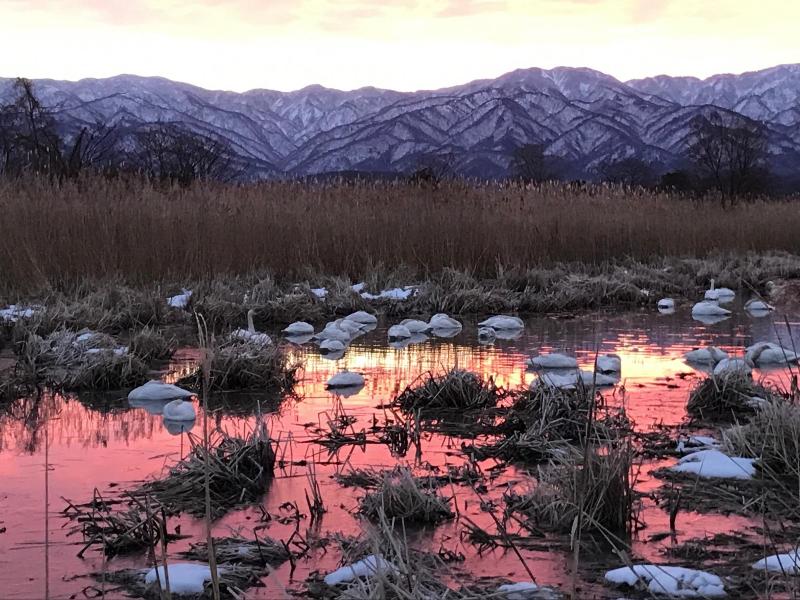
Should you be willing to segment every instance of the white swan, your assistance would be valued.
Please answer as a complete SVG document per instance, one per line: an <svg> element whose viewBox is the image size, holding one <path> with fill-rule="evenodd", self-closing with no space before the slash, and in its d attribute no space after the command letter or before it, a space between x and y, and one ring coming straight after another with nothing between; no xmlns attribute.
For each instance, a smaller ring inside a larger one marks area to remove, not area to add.
<svg viewBox="0 0 800 600"><path fill-rule="evenodd" d="M714 279L710 279L710 289L705 292L704 299L707 300L716 300L722 302L731 302L735 297L735 292L728 288L715 288L715 284Z"/></svg>
<svg viewBox="0 0 800 600"><path fill-rule="evenodd" d="M494 341L497 336L496 332L493 328L489 327L480 327L478 330L478 338L479 342L484 343L490 343Z"/></svg>
<svg viewBox="0 0 800 600"><path fill-rule="evenodd" d="M413 334L425 333L430 331L431 327L427 322L417 319L405 319L399 324L406 327Z"/></svg>
<svg viewBox="0 0 800 600"><path fill-rule="evenodd" d="M300 336L301 335L314 334L314 326L306 322L298 321L289 325L283 329L283 332L288 335Z"/></svg>
<svg viewBox="0 0 800 600"><path fill-rule="evenodd" d="M732 312L722 307L715 301L710 301L702 301L695 304L692 309L692 317L703 316L728 316Z"/></svg>
<svg viewBox="0 0 800 600"><path fill-rule="evenodd" d="M388 337L389 341L394 341L408 339L412 337L412 332L405 326L400 324L391 326L388 331Z"/></svg>
<svg viewBox="0 0 800 600"><path fill-rule="evenodd" d="M670 310L675 308L675 300L671 298L663 298L658 301L657 306L658 310Z"/></svg>
<svg viewBox="0 0 800 600"><path fill-rule="evenodd" d="M753 363L747 359L739 358L727 358L720 361L714 368L713 373L714 377L725 378L733 375L744 376L750 376L752 373Z"/></svg>
<svg viewBox="0 0 800 600"><path fill-rule="evenodd" d="M745 308L748 312L757 313L764 313L769 312L775 310L773 306L762 300L758 299L751 299L745 304Z"/></svg>
<svg viewBox="0 0 800 600"><path fill-rule="evenodd" d="M531 387L543 386L561 389L573 389L577 387L579 383L585 387L590 387L594 384L597 387L606 387L616 385L617 381L615 378L599 373L595 373L575 370L565 374L557 373L551 371L542 373L536 381L534 381Z"/></svg>
<svg viewBox="0 0 800 600"><path fill-rule="evenodd" d="M337 319L334 323L338 328L350 334L351 338L356 337L364 333L365 324L350 320L346 319Z"/></svg>
<svg viewBox="0 0 800 600"><path fill-rule="evenodd" d="M377 318L373 315L365 311L357 311L345 317L345 320L352 321L362 324L369 325L377 323Z"/></svg>
<svg viewBox="0 0 800 600"><path fill-rule="evenodd" d="M481 327L489 327L496 330L515 330L524 328L524 322L518 317L501 315L495 315L477 324Z"/></svg>
<svg viewBox="0 0 800 600"><path fill-rule="evenodd" d="M621 358L616 354L599 355L596 360L597 368L596 370L600 373L606 374L613 373L621 373Z"/></svg>
<svg viewBox="0 0 800 600"><path fill-rule="evenodd" d="M170 402L165 405L162 412L164 420L175 421L193 421L196 417L196 412L192 402L187 402L181 399L177 399Z"/></svg>
<svg viewBox="0 0 800 600"><path fill-rule="evenodd" d="M351 333L343 329L335 322L327 323L320 333L315 334L314 338L319 341L332 340L340 341L345 344L350 342L352 338Z"/></svg>
<svg viewBox="0 0 800 600"><path fill-rule="evenodd" d="M432 330L458 330L462 329L462 324L458 321L450 317L444 313L438 313L430 318L429 325Z"/></svg>
<svg viewBox="0 0 800 600"><path fill-rule="evenodd" d="M798 362L798 355L793 351L771 342L760 342L746 348L745 358L756 365L767 365L786 364Z"/></svg>
<svg viewBox="0 0 800 600"><path fill-rule="evenodd" d="M363 386L365 383L364 377L359 373L348 371L342 371L332 376L327 382L326 387L329 389L347 387Z"/></svg>
<svg viewBox="0 0 800 600"><path fill-rule="evenodd" d="M574 369L578 367L578 361L574 358L563 354L555 353L545 354L532 357L528 359L527 364L528 368L535 370L542 369Z"/></svg>
<svg viewBox="0 0 800 600"><path fill-rule="evenodd" d="M128 396L128 400L137 402L156 401L163 401L188 398L195 394L172 384L168 384L160 381L152 380L145 384L132 390Z"/></svg>
<svg viewBox="0 0 800 600"><path fill-rule="evenodd" d="M694 363L714 365L723 360L728 358L728 354L722 350L714 346L709 346L705 348L696 348L685 353L684 357L687 362Z"/></svg>
<svg viewBox="0 0 800 600"><path fill-rule="evenodd" d="M270 336L265 333L261 333L256 331L253 320L255 311L254 309L250 309L247 314L247 319L248 329L238 329L231 333L230 338L236 341L240 341L259 346L266 346L272 344Z"/></svg>
<svg viewBox="0 0 800 600"><path fill-rule="evenodd" d="M321 352L324 354L331 354L335 353L342 352L346 349L346 345L342 341L335 339L326 339L321 342L319 347Z"/></svg>

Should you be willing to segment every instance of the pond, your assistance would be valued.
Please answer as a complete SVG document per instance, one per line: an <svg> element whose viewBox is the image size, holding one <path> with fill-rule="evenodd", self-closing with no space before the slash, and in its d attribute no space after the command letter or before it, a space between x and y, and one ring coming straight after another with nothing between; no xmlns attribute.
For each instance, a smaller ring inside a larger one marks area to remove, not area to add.
<svg viewBox="0 0 800 600"><path fill-rule="evenodd" d="M490 378L509 390L528 386L536 375L525 370L529 355L559 350L576 356L581 366L590 369L596 353L616 353L622 360L621 384L602 391L609 405L623 405L640 432L685 421L687 397L701 375L682 360L685 351L711 344L733 353L756 341L778 341L785 347L800 346L800 323L795 315L772 314L757 319L738 308L730 319L710 325L693 320L684 309L668 316L651 312L597 313L571 318L526 318L524 331L516 338L481 345L474 322L466 322L462 333L450 339L433 338L401 349L388 346L385 318L374 331L355 340L340 360L322 358L314 345L289 346L293 357L304 364L295 397L282 402L275 412L276 399L256 394L231 394L215 399L208 424L233 434L250 432L262 412L272 437L280 439L283 461L259 506L236 509L214 523L214 535L267 536L288 541L295 532L311 547L293 566L286 562L263 580L265 587L250 588L247 598L271 599L303 594L303 582L312 572L326 573L340 565L336 544L323 542L333 534L356 535L363 529L357 512L363 489L342 487L332 476L360 466L390 469L399 463L442 471L465 463L461 445L472 440L423 431L417 447L404 448L374 441L361 445L346 445L330 451L316 442L328 416L344 413L355 420L352 430L363 431L393 415L384 406L425 372L441 373L455 366ZM0 419L0 584L5 599L78 598L107 592L106 598L123 596L87 574L148 565L145 553L105 560L94 548L78 559L84 540L62 513L67 500L76 503L91 500L94 489L108 497L143 480L163 475L190 448L186 433L167 429L154 407L131 407L122 393L97 395L45 395L16 401L3 409ZM458 517L435 528L407 531L410 542L453 560L448 578L455 581L499 577L512 581L530 580L529 568L538 583L563 588L578 585L580 598L618 598L621 594L602 583L603 569L621 565L608 550L586 550L576 574L568 539L550 535L518 549L520 554L499 548L480 551L463 536L464 516L483 527L492 523L485 504L499 499L505 490L525 487L531 476L524 468L509 466L493 471L493 459L480 464L492 476L486 491L453 483L444 490L455 497ZM645 496L641 519L646 526L637 533L629 552L638 559L664 563L664 548L687 539L746 530L753 524L745 517L682 512L677 521L677 536L670 538L668 513ZM367 383L358 393L343 398L325 389L327 379L344 368L364 374ZM189 537L170 544L170 556L205 536L204 521L183 515L168 522ZM180 351L160 375L171 382L197 362L198 351L187 347ZM312 469L319 483L326 513L311 524L306 501ZM646 494L662 484L648 473L674 459L645 460L638 469L638 490ZM786 385L787 371L775 370L760 375ZM202 432L201 410L192 433ZM297 520L289 503L294 503L303 517Z"/></svg>

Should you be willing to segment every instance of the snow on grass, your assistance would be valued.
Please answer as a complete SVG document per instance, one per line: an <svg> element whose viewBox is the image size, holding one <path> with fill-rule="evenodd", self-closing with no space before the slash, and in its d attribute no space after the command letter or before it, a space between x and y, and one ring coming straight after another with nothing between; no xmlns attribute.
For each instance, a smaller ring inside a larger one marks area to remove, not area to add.
<svg viewBox="0 0 800 600"><path fill-rule="evenodd" d="M391 563L380 556L372 555L368 555L367 557L350 565L346 565L325 576L324 581L325 585L334 586L344 583L348 583L358 578L365 577L381 573L390 573L396 571L396 567Z"/></svg>
<svg viewBox="0 0 800 600"><path fill-rule="evenodd" d="M207 565L187 563L172 563L168 565L167 572L169 579L169 588L172 593L179 594L201 594L204 590L204 583L211 580L211 573L210 569ZM149 586L157 582L156 569L152 568L145 576L145 584ZM162 590L167 590L167 584L165 576L164 567L162 566L158 568L158 576Z"/></svg>
<svg viewBox="0 0 800 600"><path fill-rule="evenodd" d="M540 586L532 582L527 581L508 584L504 584L498 587L497 592L501 593L504 600L528 600L554 598L558 597L556 593L550 588Z"/></svg>
<svg viewBox="0 0 800 600"><path fill-rule="evenodd" d="M16 305L8 305L6 308L0 309L0 323L15 323L21 319L27 319L32 318L39 307L24 307Z"/></svg>
<svg viewBox="0 0 800 600"><path fill-rule="evenodd" d="M167 303L171 308L182 309L186 309L191 299L193 292L187 289L183 289L181 294L180 294L167 298Z"/></svg>
<svg viewBox="0 0 800 600"><path fill-rule="evenodd" d="M772 555L758 561L752 565L753 569L757 570L790 574L796 574L800 572L800 555L796 549L788 553L782 554Z"/></svg>
<svg viewBox="0 0 800 600"><path fill-rule="evenodd" d="M317 298L321 299L325 299L328 294L328 290L326 288L322 287L320 288L312 288L311 291Z"/></svg>
<svg viewBox="0 0 800 600"><path fill-rule="evenodd" d="M646 564L624 567L610 571L605 574L606 581L618 585L625 585L633 587L640 583L647 586L647 590L652 594L676 598L713 598L726 596L723 582L718 576L702 571L682 567Z"/></svg>
<svg viewBox="0 0 800 600"><path fill-rule="evenodd" d="M712 436L696 435L692 435L685 439L679 439L676 450L678 453L685 454L691 453L703 450L714 449L718 449L721 443Z"/></svg>
<svg viewBox="0 0 800 600"><path fill-rule="evenodd" d="M709 478L750 479L755 475L755 459L739 457L731 457L715 449L709 449L695 452L681 458L677 464L670 469L676 472L694 474L700 477Z"/></svg>
<svg viewBox="0 0 800 600"><path fill-rule="evenodd" d="M366 300L392 300L401 301L406 300L413 296L417 291L416 286L407 286L400 288L395 288L384 290L377 294L372 294L363 290L359 295Z"/></svg>

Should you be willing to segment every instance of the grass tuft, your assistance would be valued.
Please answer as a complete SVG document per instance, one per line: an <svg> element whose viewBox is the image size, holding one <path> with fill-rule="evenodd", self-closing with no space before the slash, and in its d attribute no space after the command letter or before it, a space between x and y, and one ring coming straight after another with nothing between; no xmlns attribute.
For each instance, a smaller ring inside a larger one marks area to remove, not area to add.
<svg viewBox="0 0 800 600"><path fill-rule="evenodd" d="M491 378L486 381L476 374L456 369L453 369L442 375L438 376L428 373L420 377L417 382L410 385L393 401L405 410L428 412L455 410L478 410L496 406L499 401L508 395L502 388L496 386Z"/></svg>
<svg viewBox="0 0 800 600"><path fill-rule="evenodd" d="M434 524L453 517L448 500L439 495L426 484L424 479L415 478L408 469L396 469L384 474L375 491L367 493L361 502L360 512L371 521L378 522L384 518L389 520L396 519L401 520L408 524Z"/></svg>

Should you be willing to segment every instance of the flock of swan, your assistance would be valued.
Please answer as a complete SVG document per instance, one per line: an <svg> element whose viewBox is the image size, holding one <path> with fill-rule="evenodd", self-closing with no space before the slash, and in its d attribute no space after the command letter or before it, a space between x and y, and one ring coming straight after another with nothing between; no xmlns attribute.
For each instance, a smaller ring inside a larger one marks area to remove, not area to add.
<svg viewBox="0 0 800 600"><path fill-rule="evenodd" d="M582 370L576 358L565 354L551 353L533 356L527 360L527 369L538 373L531 388L542 386L569 390L580 385L601 387L617 385L621 376L621 358L614 353L596 356L592 370ZM358 311L327 323L318 332L312 323L297 320L282 331L288 341L297 344L316 342L323 356L332 359L341 358L352 341L377 327L378 317L366 311ZM732 356L715 346L693 349L684 355L685 361L719 376L734 373L750 374L755 367L797 363L800 358L794 351L771 342L760 342L745 348L743 356ZM428 320L406 319L390 326L387 333L389 344L397 348L427 340L429 335L448 338L459 334L464 327L460 321L444 313L437 313ZM197 417L192 403L185 401L193 394L174 385L152 381L130 392L129 402L166 402L161 410L165 423L193 421ZM699 320L728 318L732 312L721 305L733 302L736 293L727 287L716 288L713 280L703 299L692 306L692 317ZM477 336L480 343L492 343L496 338L515 339L524 330L524 322L517 316L495 315L478 323ZM262 347L274 343L267 333L257 331L254 325L254 310L247 312L247 328L234 330L228 337L230 342ZM364 375L343 369L327 381L326 387L342 395L357 393L365 384ZM745 309L752 314L766 314L775 309L763 300L752 300L745 304ZM676 310L675 299L665 298L657 301L658 312L669 314ZM178 305L189 301L189 293L185 293L170 303Z"/></svg>

